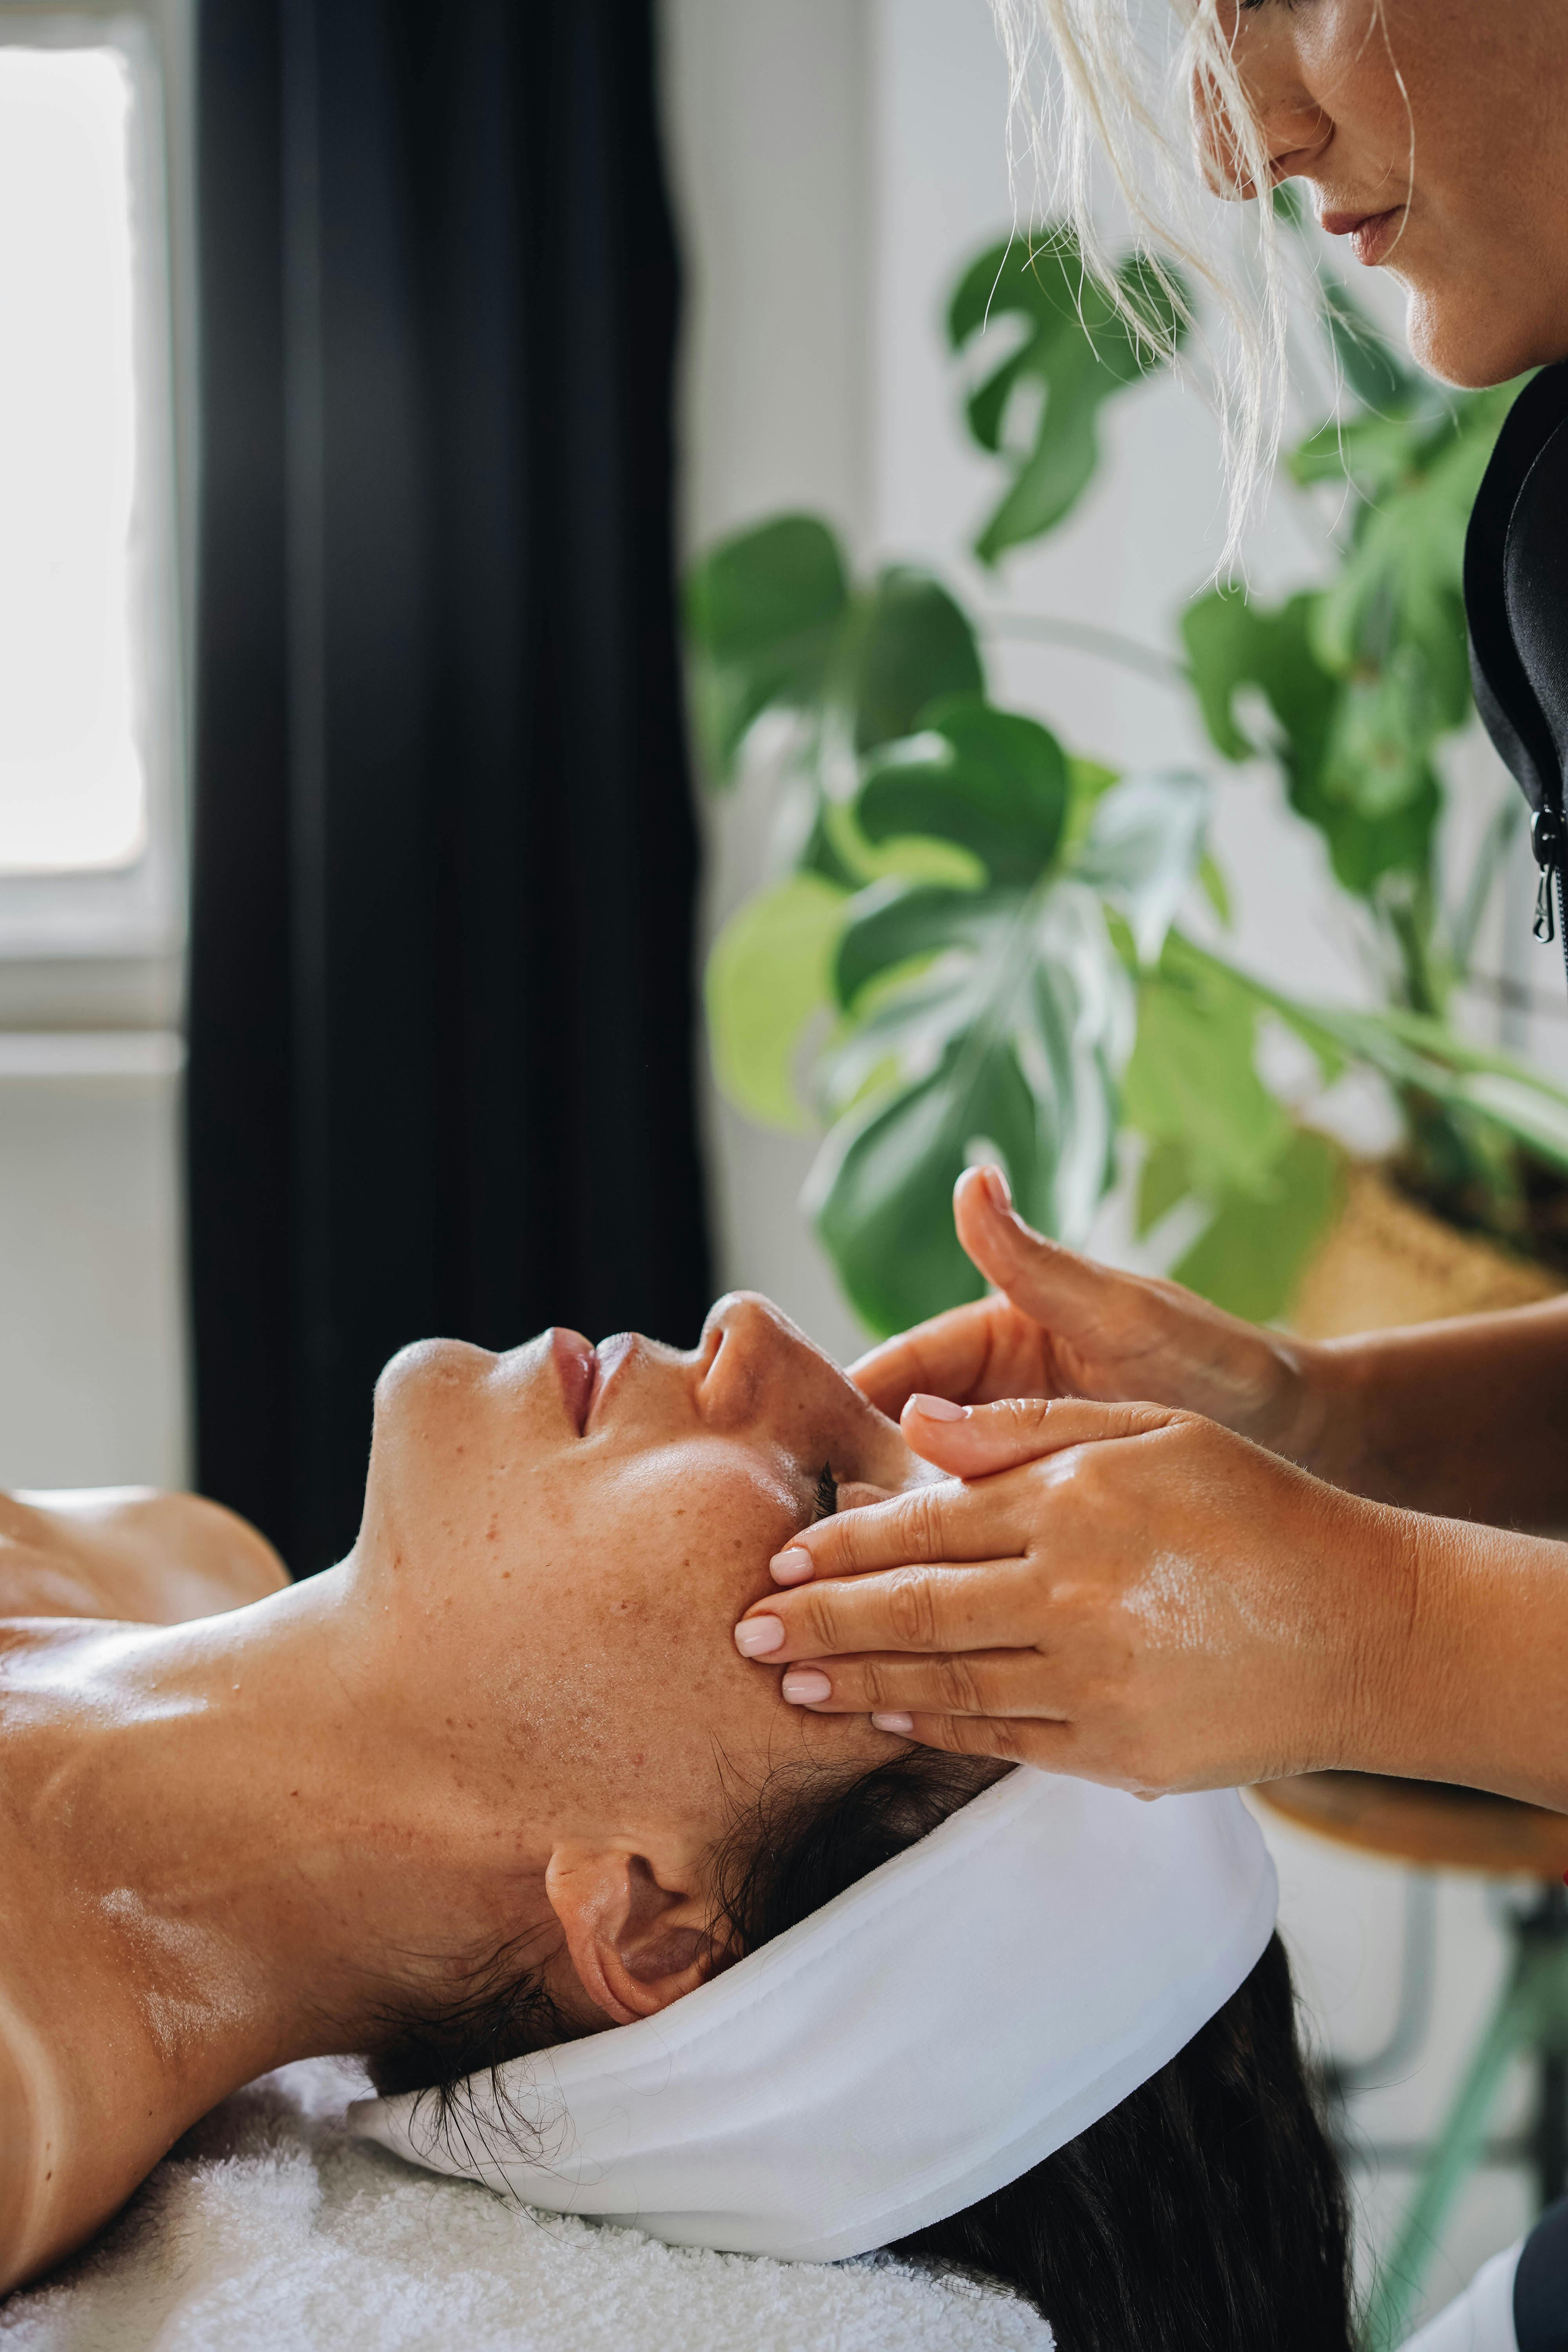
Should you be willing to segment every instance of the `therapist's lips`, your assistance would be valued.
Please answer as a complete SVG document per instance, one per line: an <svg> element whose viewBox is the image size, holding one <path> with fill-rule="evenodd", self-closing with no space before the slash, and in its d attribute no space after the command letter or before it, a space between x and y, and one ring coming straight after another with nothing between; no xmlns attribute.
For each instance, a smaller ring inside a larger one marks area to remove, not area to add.
<svg viewBox="0 0 1568 2352"><path fill-rule="evenodd" d="M556 1326L552 1330L552 1349L566 1410L580 1434L584 1432L594 1398L599 1370L597 1352L584 1336L566 1327Z"/></svg>
<svg viewBox="0 0 1568 2352"><path fill-rule="evenodd" d="M1358 260L1366 267L1375 266L1388 252L1404 226L1406 207L1399 205L1376 213L1337 212L1324 214L1321 224L1325 233L1333 236L1346 236Z"/></svg>

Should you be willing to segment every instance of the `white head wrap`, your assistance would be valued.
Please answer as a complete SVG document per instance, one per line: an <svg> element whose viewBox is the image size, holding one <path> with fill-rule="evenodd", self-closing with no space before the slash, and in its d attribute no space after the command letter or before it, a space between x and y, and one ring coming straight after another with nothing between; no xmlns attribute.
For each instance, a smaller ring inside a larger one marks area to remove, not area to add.
<svg viewBox="0 0 1568 2352"><path fill-rule="evenodd" d="M537 2207L630 2223L668 2242L813 2261L853 2257L950 2215L1010 2182L1104 2116L1166 2063L1226 2002L1259 1958L1275 1924L1277 1880L1258 1828L1233 1790L1171 1797L1150 1805L1117 1790L1021 1767L826 1906L658 2015L519 2060L465 2084L456 2116L443 2126L438 2101L418 2094L355 2104L353 2129L434 2170L482 2181Z"/></svg>

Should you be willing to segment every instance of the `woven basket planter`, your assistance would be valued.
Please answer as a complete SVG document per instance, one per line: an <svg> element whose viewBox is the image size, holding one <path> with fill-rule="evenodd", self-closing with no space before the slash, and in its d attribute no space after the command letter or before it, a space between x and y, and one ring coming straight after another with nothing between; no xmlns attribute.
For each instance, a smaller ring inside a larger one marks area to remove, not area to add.
<svg viewBox="0 0 1568 2352"><path fill-rule="evenodd" d="M1476 1235L1457 1231L1398 1191L1378 1163L1362 1162L1351 1166L1342 1215L1307 1268L1289 1322L1302 1338L1319 1339L1518 1307L1557 1295L1565 1287L1559 1276Z"/></svg>

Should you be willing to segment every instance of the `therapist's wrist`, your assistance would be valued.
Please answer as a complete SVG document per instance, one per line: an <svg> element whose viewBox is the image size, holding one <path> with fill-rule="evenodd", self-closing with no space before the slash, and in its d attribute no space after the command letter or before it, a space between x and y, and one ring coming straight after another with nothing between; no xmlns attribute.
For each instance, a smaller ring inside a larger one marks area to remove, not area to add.
<svg viewBox="0 0 1568 2352"><path fill-rule="evenodd" d="M1339 1558L1338 1601L1344 1616L1345 1641L1339 1664L1339 1703L1328 1712L1334 1751L1321 1759L1330 1769L1405 1775L1426 1771L1433 1727L1442 1710L1436 1686L1446 1680L1453 1580L1445 1548L1417 1514L1345 1494L1336 1513L1342 1547Z"/></svg>
<svg viewBox="0 0 1568 2352"><path fill-rule="evenodd" d="M1490 1790L1558 1811L1568 1810L1568 1549L1560 1542L1459 1519L1391 1509L1388 1517L1412 1527L1416 1567L1412 1620L1404 1668L1394 1682L1390 1737L1397 1738L1399 1760L1382 1769Z"/></svg>
<svg viewBox="0 0 1568 2352"><path fill-rule="evenodd" d="M1291 1379L1281 1386L1275 1429L1268 1442L1273 1449L1327 1484L1360 1494L1368 1455L1368 1412L1373 1402L1367 1351L1359 1340L1315 1342L1292 1339L1281 1342L1281 1352L1289 1364Z"/></svg>
<svg viewBox="0 0 1568 2352"><path fill-rule="evenodd" d="M1333 1749L1320 1759L1331 1768L1469 1785L1561 1809L1568 1802L1563 1723L1568 1720L1568 1668L1563 1664L1568 1622L1568 1582L1562 1547L1537 1538L1358 1498L1344 1497L1346 1544L1342 1602L1349 1611L1340 1701L1324 1711Z"/></svg>

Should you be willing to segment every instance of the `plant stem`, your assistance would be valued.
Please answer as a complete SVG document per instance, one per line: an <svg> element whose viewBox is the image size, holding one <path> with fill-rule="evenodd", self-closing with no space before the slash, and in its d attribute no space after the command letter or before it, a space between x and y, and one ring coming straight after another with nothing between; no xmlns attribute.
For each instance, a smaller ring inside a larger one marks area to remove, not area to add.
<svg viewBox="0 0 1568 2352"><path fill-rule="evenodd" d="M1057 645L1082 651L1137 672L1172 688L1186 688L1193 683L1188 666L1116 632L1058 616L1007 614L982 614L982 625L991 635Z"/></svg>

